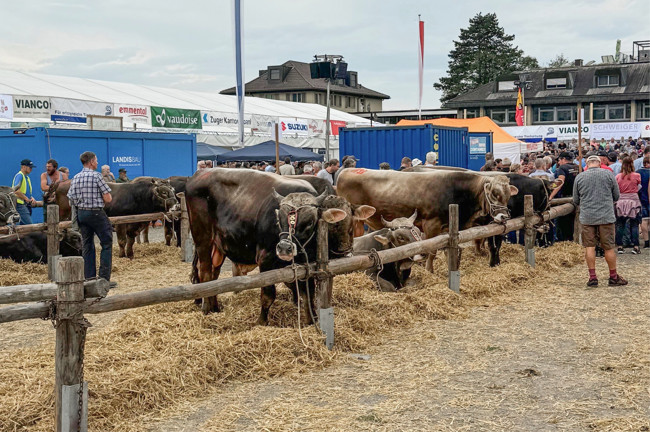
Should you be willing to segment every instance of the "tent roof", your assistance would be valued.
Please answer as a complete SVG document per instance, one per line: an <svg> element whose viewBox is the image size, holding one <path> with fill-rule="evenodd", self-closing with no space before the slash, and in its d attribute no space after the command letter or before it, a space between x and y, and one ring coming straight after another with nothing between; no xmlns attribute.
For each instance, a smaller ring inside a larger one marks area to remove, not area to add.
<svg viewBox="0 0 650 432"><path fill-rule="evenodd" d="M219 155L225 153L230 151L222 147L220 147L203 143L197 143L197 158L202 159L215 159Z"/></svg>
<svg viewBox="0 0 650 432"><path fill-rule="evenodd" d="M256 145L221 154L217 156L217 162L232 161L266 161L275 160L276 156L275 149L275 141L270 140ZM292 161L313 161L315 160L322 161L324 156L311 151L295 147L281 143L279 145L279 156L281 160L289 156Z"/></svg>
<svg viewBox="0 0 650 432"><path fill-rule="evenodd" d="M508 143L520 143L520 141L509 134L488 117L484 117L465 119L443 118L427 120L401 120L396 124L399 126L406 126L430 124L438 126L457 127L466 127L470 133L481 133L492 132L493 136L493 143L497 144Z"/></svg>

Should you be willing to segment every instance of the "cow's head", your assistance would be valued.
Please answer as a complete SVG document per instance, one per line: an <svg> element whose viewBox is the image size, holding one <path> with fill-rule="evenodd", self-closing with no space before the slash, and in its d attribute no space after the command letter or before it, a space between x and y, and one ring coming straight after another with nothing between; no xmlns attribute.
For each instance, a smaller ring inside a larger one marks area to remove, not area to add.
<svg viewBox="0 0 650 432"><path fill-rule="evenodd" d="M46 202L50 204L55 203L56 199L56 192L60 183L60 181L56 181L54 182L53 182L49 185L48 190L43 193L43 201Z"/></svg>
<svg viewBox="0 0 650 432"><path fill-rule="evenodd" d="M60 249L60 254L65 257L66 256L82 256L82 239L81 235L78 231L71 229L63 229L61 233L59 233Z"/></svg>
<svg viewBox="0 0 650 432"><path fill-rule="evenodd" d="M154 201L156 205L160 207L165 209L165 211L173 209L178 205L178 201L176 197L175 192L173 188L168 180L164 180L153 178L152 177L151 181L153 188Z"/></svg>
<svg viewBox="0 0 650 432"><path fill-rule="evenodd" d="M388 230L384 235L375 235L374 238L385 246L390 248L402 246L414 242L422 240L422 234L418 227L413 224L417 218L417 209L409 218L402 217L393 219L391 222L385 220L382 215L381 220L383 224ZM400 261L399 265L401 270L409 269L415 261L421 261L425 259L425 255L417 254L409 260Z"/></svg>
<svg viewBox="0 0 650 432"><path fill-rule="evenodd" d="M323 200L322 207L324 209L337 208L345 211L348 217L336 223L330 225L329 230L328 242L329 250L336 255L346 255L352 252L354 238L363 235L363 222L375 213L375 208L367 205L358 205L350 204L345 198L334 195L329 195ZM356 232L360 224L361 228L361 233Z"/></svg>
<svg viewBox="0 0 650 432"><path fill-rule="evenodd" d="M501 175L496 176L491 176L484 179L482 205L485 214L489 214L493 219L499 222L509 218L510 213L507 206L510 198L518 193L518 189L514 186L510 185L508 177Z"/></svg>
<svg viewBox="0 0 650 432"><path fill-rule="evenodd" d="M15 191L21 186L17 186L17 187L10 191L0 191L0 226L17 224L20 220L20 216L16 209L16 200Z"/></svg>
<svg viewBox="0 0 650 432"><path fill-rule="evenodd" d="M279 259L291 262L298 253L307 254L306 248L314 242L318 226L318 222L321 218L332 225L346 218L347 214L344 210L337 208L322 209L322 204L327 195L326 192L317 197L305 192L291 193L285 197L277 193L274 188L273 193L274 198L280 206L276 211L276 216L280 231L280 239L276 246L276 253Z"/></svg>

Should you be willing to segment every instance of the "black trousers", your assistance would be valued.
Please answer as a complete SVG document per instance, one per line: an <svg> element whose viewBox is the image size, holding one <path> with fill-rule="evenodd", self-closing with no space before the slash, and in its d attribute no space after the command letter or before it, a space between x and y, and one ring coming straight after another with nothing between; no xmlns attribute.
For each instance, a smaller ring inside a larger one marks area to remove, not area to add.
<svg viewBox="0 0 650 432"><path fill-rule="evenodd" d="M113 238L112 234L113 230L109 220L104 210L87 210L79 209L77 213L78 224L82 235L83 246L82 251L84 262L84 274L86 279L93 278L97 276L94 234L99 238L101 247L100 259L99 276L100 277L110 281L112 265L112 250Z"/></svg>

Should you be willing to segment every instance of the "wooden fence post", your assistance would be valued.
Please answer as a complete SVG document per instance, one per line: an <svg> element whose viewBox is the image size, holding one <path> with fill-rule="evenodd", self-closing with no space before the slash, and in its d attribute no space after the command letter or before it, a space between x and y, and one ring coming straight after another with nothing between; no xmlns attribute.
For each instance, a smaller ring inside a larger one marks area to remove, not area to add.
<svg viewBox="0 0 650 432"><path fill-rule="evenodd" d="M58 289L57 296L57 318L55 354L55 380L56 432L81 431L87 430L87 386L83 384L83 367L84 349L87 325L81 309L84 298L84 262L82 257L67 257L58 259L58 267L56 272Z"/></svg>
<svg viewBox="0 0 650 432"><path fill-rule="evenodd" d="M526 195L524 198L525 238L525 255L526 261L531 267L535 268L535 253L534 248L536 236L536 232L532 220L534 216L533 195Z"/></svg>
<svg viewBox="0 0 650 432"><path fill-rule="evenodd" d="M59 240L58 235L59 213L59 206L55 204L47 206L47 250L48 278L52 281L56 280L55 276L56 272L57 261L59 254Z"/></svg>
<svg viewBox="0 0 650 432"><path fill-rule="evenodd" d="M180 197L181 217L181 227L180 231L181 241L181 261L186 262L192 262L194 253L193 246L193 241L190 234L189 218L187 208L186 199L184 193L179 193L178 196Z"/></svg>
<svg viewBox="0 0 650 432"><path fill-rule="evenodd" d="M319 311L319 325L321 330L326 336L326 347L331 350L334 345L334 312L331 303L333 280L332 276L323 276L316 278L317 286L317 294ZM325 220L319 220L317 238L317 271L326 273L329 269L329 252L328 239L329 225Z"/></svg>
<svg viewBox="0 0 650 432"><path fill-rule="evenodd" d="M456 293L460 292L459 249L458 245L459 237L459 208L457 204L449 204L449 238L448 247L446 252L448 268L448 287Z"/></svg>

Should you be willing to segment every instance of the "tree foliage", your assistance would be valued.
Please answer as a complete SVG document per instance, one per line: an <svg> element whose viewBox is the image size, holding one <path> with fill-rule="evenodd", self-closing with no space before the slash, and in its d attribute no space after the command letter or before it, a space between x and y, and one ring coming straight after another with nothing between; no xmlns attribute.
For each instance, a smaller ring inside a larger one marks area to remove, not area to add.
<svg viewBox="0 0 650 432"><path fill-rule="evenodd" d="M566 58L563 53L561 53L557 55L548 63L548 68L555 68L563 66L565 64L571 62Z"/></svg>
<svg viewBox="0 0 650 432"><path fill-rule="evenodd" d="M537 60L529 56L524 56L523 51L512 44L516 36L507 34L499 24L496 14L490 13L484 15L480 13L470 19L468 28L460 30L458 41L454 41L454 49L449 53L448 76L441 78L439 82L434 84L435 89L442 91L441 102L445 102L461 94L494 80L499 76L518 70L530 69L539 67Z"/></svg>

